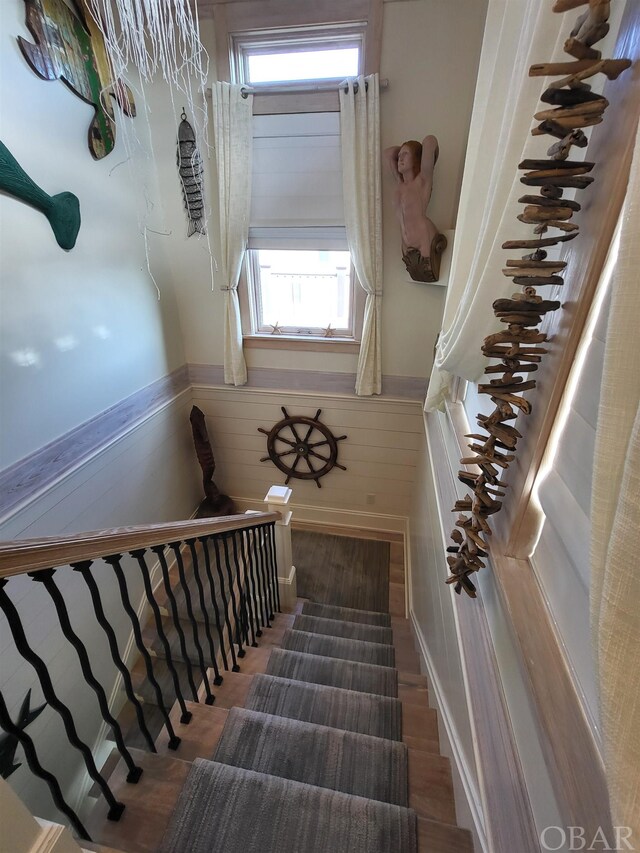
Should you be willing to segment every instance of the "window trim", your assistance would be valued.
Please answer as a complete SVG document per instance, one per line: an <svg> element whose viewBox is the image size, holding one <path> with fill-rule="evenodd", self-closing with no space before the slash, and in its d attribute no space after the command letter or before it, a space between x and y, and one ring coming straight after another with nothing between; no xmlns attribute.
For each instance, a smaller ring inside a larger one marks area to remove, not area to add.
<svg viewBox="0 0 640 853"><path fill-rule="evenodd" d="M231 81L230 52L232 38L242 38L243 34L258 31L269 31L276 33L286 28L307 29L323 27L327 30L333 25L344 25L362 22L364 27L363 75L380 72L381 43L383 14L383 0L324 0L320 3L302 3L298 0L270 0L269 4L261 0L245 0L241 3L230 3L225 0L213 0L212 5L216 45L217 80ZM339 110L337 94L328 93L269 95L265 92L254 99L254 114L265 112L305 112Z"/></svg>
<svg viewBox="0 0 640 853"><path fill-rule="evenodd" d="M361 343L366 295L357 278L352 263L350 272L350 295L353 326L353 335L333 335L328 337L311 334L270 334L256 328L257 324L249 270L251 250L246 249L240 276L238 290L244 344L250 348L297 349L301 350L349 352L359 348Z"/></svg>
<svg viewBox="0 0 640 853"><path fill-rule="evenodd" d="M359 51L357 75L364 74L366 42L366 21L356 23L295 27L275 31L271 29L262 30L244 31L230 36L229 58L231 79L233 83L250 85L252 89L268 94L269 88L276 87L280 90L285 89L289 86L298 93L306 87L313 88L319 83L337 85L344 79L345 75L329 78L310 78L286 81L253 82L249 80L248 60L251 55L263 55L269 53L287 53L357 47Z"/></svg>

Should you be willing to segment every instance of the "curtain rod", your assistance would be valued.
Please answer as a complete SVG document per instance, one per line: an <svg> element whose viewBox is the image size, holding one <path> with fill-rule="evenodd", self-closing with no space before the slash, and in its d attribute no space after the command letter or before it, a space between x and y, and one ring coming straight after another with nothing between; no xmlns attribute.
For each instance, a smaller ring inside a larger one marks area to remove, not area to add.
<svg viewBox="0 0 640 853"><path fill-rule="evenodd" d="M301 84L289 86L259 87L242 86L242 97L246 98L250 94L259 95L296 93L301 94L305 93L328 92L332 92L344 87L344 92L348 91L347 84L346 80L338 84L331 82L324 84L319 84L312 86ZM386 78L379 81L379 89L387 89L390 81ZM357 93L359 87L357 81L354 84L354 89ZM369 84L364 82L367 89Z"/></svg>

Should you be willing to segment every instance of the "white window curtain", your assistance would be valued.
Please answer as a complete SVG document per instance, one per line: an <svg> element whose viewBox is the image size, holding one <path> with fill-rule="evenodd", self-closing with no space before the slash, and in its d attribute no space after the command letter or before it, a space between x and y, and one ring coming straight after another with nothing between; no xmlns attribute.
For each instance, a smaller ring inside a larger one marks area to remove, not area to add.
<svg viewBox="0 0 640 853"><path fill-rule="evenodd" d="M361 285L367 294L355 390L358 395L380 394L382 382L381 351L382 251L379 101L379 83L378 74L358 78L356 93L353 79L348 82L347 91L340 87L341 135L345 221L348 244L355 270Z"/></svg>
<svg viewBox="0 0 640 853"><path fill-rule="evenodd" d="M591 507L591 621L599 688L603 749L614 825L630 828L636 845L640 837L640 571L640 354L637 343L640 320L640 289L637 284L640 258L640 132L636 138L634 156L622 219L618 260L611 279L611 303L606 341L596 438Z"/></svg>
<svg viewBox="0 0 640 853"><path fill-rule="evenodd" d="M251 194L252 154L252 94L244 99L241 94L241 86L217 81L213 89L213 110L215 147L218 175L219 213L221 257L220 269L222 280L221 289L225 294L224 321L224 379L226 384L242 385L247 383L247 372L242 346L241 316L237 291L242 263L247 243Z"/></svg>
<svg viewBox="0 0 640 853"><path fill-rule="evenodd" d="M521 208L517 200L524 190L519 181L517 165L526 156L540 157L540 140L530 135L533 114L537 111L540 95L547 83L545 78L529 78L529 65L561 56L569 18L565 15L551 13L549 5L536 0L489 0L487 16L469 137L445 310L425 406L427 411L441 406L453 375L475 382L484 372L486 361L480 352L484 337L496 330L492 304L495 299L510 295L514 284L500 273L505 258L501 245L505 240L531 236L531 228L516 221Z"/></svg>

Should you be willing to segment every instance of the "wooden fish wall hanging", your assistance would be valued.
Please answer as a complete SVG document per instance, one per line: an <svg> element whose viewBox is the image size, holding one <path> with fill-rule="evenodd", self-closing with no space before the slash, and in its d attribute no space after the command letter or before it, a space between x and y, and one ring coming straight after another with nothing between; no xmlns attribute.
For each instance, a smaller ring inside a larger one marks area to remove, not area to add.
<svg viewBox="0 0 640 853"><path fill-rule="evenodd" d="M31 205L43 213L49 221L55 237L61 248L69 250L74 247L81 222L79 203L77 196L70 192L63 192L51 197L33 181L22 168L4 144L0 141L0 191L5 192Z"/></svg>
<svg viewBox="0 0 640 853"><path fill-rule="evenodd" d="M36 43L18 37L19 47L32 69L45 80L61 79L77 96L94 107L95 115L89 127L88 138L89 149L94 159L102 159L114 149L116 132L114 111L111 101L113 96L126 116L134 117L136 113L133 97L128 87L120 80L112 80L109 63L102 34L86 5L86 0L70 1L74 9L63 0L26 0L26 24Z"/></svg>
<svg viewBox="0 0 640 853"><path fill-rule="evenodd" d="M194 132L183 109L178 131L177 164L183 192L184 203L189 221L187 238L197 232L204 235L206 233L203 221L204 212L203 167Z"/></svg>

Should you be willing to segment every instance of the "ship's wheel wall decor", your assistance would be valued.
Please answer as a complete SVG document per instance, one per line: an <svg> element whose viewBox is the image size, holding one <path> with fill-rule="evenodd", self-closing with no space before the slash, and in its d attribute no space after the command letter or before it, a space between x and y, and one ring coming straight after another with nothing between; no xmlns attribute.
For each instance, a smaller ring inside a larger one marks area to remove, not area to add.
<svg viewBox="0 0 640 853"><path fill-rule="evenodd" d="M317 487L321 487L320 479L335 467L347 471L346 467L337 462L338 450L338 442L347 438L346 435L334 436L330 429L318 419L322 409L318 409L314 417L298 416L290 416L285 407L281 407L284 417L269 430L258 427L258 431L266 435L268 456L262 457L260 461L272 461L275 466L286 475L285 485L293 478L308 480L315 480Z"/></svg>

